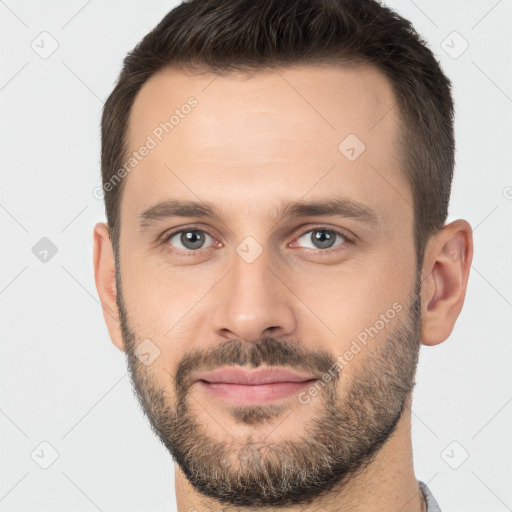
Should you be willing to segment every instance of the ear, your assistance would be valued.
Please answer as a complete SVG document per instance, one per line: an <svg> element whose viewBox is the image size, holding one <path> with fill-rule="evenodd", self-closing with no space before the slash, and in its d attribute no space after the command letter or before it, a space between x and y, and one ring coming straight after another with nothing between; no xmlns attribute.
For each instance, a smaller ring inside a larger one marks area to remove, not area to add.
<svg viewBox="0 0 512 512"><path fill-rule="evenodd" d="M473 254L473 242L471 225L463 220L457 220L447 225L430 239L426 249L422 273L422 319L421 342L425 345L436 345L446 340L451 333L464 303L466 290Z"/></svg>
<svg viewBox="0 0 512 512"><path fill-rule="evenodd" d="M104 223L97 223L94 228L93 238L94 251L94 269L96 286L103 310L103 315L112 341L117 348L124 352L124 346L119 318L119 313L116 300L115 262L113 248L108 225Z"/></svg>

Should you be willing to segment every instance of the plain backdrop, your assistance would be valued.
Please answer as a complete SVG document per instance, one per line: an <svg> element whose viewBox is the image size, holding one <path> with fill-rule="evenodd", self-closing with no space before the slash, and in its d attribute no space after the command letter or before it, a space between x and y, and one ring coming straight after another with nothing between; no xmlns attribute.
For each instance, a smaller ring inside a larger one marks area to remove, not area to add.
<svg viewBox="0 0 512 512"><path fill-rule="evenodd" d="M1 354L0 359L0 511L176 511L172 459L149 426L131 390L124 357L110 342L94 284L92 258L92 233L95 222L105 220L103 203L92 194L100 184L100 118L102 106L118 75L124 55L177 4L171 1L83 0L56 1L0 0L1 65L0 70L0 224L1 228L0 273ZM464 217L474 228L475 253L464 307L450 338L440 346L422 348L413 408L414 463L417 477L428 484L444 512L500 512L512 509L512 326L512 157L511 0L395 0L386 2L411 21L430 46L453 83L456 112L457 162L448 222Z"/></svg>

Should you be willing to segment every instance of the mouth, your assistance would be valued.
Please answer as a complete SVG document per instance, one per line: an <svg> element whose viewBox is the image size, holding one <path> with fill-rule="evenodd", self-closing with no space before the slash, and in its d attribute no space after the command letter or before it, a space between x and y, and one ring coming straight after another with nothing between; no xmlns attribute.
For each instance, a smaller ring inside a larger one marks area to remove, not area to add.
<svg viewBox="0 0 512 512"><path fill-rule="evenodd" d="M258 402L267 402L291 396L298 393L318 380L316 376L298 373L292 370L281 368L260 368L253 370L245 370L241 368L221 368L198 376L195 381L200 387L208 392L211 396L226 400L233 404L244 404Z"/></svg>

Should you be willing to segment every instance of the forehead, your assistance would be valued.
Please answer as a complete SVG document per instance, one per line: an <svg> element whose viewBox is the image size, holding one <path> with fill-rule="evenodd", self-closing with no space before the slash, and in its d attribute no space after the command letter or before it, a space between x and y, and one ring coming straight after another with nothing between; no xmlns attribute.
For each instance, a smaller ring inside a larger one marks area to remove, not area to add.
<svg viewBox="0 0 512 512"><path fill-rule="evenodd" d="M265 71L251 76L241 73L219 76L209 72L197 74L170 68L159 71L144 84L134 102L129 119L127 160L134 151L138 153L136 160L132 160L126 179L122 209L132 214L162 200L187 196L191 199L204 198L222 203L237 196L246 208L260 209L273 195L276 201L286 193L287 198L323 195L336 188L344 195L365 201L385 215L397 209L397 194L409 198L409 187L399 168L399 155L395 146L400 123L396 101L389 80L372 66L344 67L324 65L320 66L299 66Z"/></svg>

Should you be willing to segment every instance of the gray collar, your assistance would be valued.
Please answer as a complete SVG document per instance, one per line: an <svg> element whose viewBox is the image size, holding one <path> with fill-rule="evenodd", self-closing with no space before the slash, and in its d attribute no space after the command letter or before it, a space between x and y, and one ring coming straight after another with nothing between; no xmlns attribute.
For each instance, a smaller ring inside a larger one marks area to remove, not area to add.
<svg viewBox="0 0 512 512"><path fill-rule="evenodd" d="M424 496L425 500L427 504L427 512L441 512L441 510L439 506L426 484L418 480L419 486Z"/></svg>

